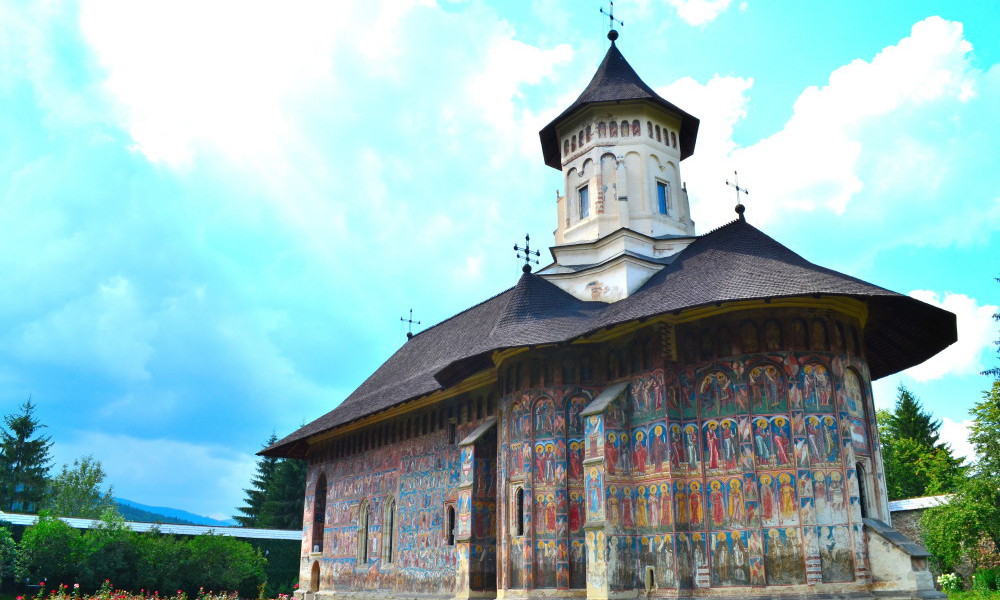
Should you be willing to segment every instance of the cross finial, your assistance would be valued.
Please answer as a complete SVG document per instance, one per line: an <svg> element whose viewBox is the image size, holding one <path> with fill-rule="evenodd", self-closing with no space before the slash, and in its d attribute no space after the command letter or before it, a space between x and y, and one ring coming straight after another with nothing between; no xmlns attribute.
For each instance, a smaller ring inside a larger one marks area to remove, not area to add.
<svg viewBox="0 0 1000 600"><path fill-rule="evenodd" d="M624 26L624 23L619 19L615 18L614 13L614 0L609 0L609 11L606 12L603 8L599 9L600 13L608 17L609 21L609 31L607 35L609 40L614 44L615 41L618 37L618 33L615 29L615 23L617 22L619 26Z"/></svg>
<svg viewBox="0 0 1000 600"><path fill-rule="evenodd" d="M748 196L748 190L745 188L741 188L738 184L738 176L737 171L734 170L734 182L730 182L726 179L726 184L731 187L735 188L737 203L735 208L740 220L745 220L744 214L745 208L740 199L740 193L744 193L744 196Z"/></svg>
<svg viewBox="0 0 1000 600"><path fill-rule="evenodd" d="M525 244L523 248L515 244L513 248L517 254L518 259L524 259L525 263L522 267L522 271L525 273L530 273L532 269L530 263L540 264L538 260L532 260L532 256L539 257L541 253L537 250L533 251L530 248L530 236L526 233L525 240Z"/></svg>
<svg viewBox="0 0 1000 600"><path fill-rule="evenodd" d="M420 321L416 321L412 319L413 313L412 307L409 311L409 318L407 319L400 316L400 321L408 324L407 340L413 337L412 329L412 325L415 324L420 325L421 323Z"/></svg>

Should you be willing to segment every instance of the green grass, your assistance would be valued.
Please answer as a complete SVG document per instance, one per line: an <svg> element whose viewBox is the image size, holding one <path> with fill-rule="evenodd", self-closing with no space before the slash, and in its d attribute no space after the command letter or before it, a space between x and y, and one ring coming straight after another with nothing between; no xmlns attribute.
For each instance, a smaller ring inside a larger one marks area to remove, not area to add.
<svg viewBox="0 0 1000 600"><path fill-rule="evenodd" d="M948 600L1000 600L1000 591L990 590L992 591L973 590L968 591L956 592L948 592Z"/></svg>

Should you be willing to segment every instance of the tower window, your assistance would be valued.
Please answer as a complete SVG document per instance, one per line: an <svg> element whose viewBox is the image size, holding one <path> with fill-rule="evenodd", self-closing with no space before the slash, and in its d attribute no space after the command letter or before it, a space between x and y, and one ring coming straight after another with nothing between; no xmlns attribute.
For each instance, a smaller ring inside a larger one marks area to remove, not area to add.
<svg viewBox="0 0 1000 600"><path fill-rule="evenodd" d="M656 182L657 192L658 210L660 214L668 215L670 193L669 184L664 182Z"/></svg>
<svg viewBox="0 0 1000 600"><path fill-rule="evenodd" d="M516 510L516 536L523 536L525 531L524 520L525 516L524 495L524 489L519 487L516 492L515 496Z"/></svg>
<svg viewBox="0 0 1000 600"><path fill-rule="evenodd" d="M589 186L585 186L578 189L578 205L580 220L589 216Z"/></svg>

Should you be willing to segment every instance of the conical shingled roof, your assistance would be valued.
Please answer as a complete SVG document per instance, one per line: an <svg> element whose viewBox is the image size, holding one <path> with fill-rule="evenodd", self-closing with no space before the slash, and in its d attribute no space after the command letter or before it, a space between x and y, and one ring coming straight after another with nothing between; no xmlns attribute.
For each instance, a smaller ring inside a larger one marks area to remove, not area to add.
<svg viewBox="0 0 1000 600"><path fill-rule="evenodd" d="M613 41L590 83L575 101L557 117L539 132L545 164L556 169L561 169L561 156L556 129L559 124L574 113L586 106L600 103L648 100L677 115L681 119L680 142L681 161L693 154L699 125L699 120L661 97L641 79L619 50Z"/></svg>
<svg viewBox="0 0 1000 600"><path fill-rule="evenodd" d="M632 295L614 304L581 301L535 274L524 274L516 286L421 333L406 343L338 407L261 452L273 456L303 456L306 438L447 387L447 372L474 372L493 351L517 347L568 342L607 327L692 308L736 301L827 295L853 297L866 303L870 312L864 332L864 348L872 379L883 377L923 362L958 339L954 314L863 281L811 263L745 221L737 220L698 238Z"/></svg>

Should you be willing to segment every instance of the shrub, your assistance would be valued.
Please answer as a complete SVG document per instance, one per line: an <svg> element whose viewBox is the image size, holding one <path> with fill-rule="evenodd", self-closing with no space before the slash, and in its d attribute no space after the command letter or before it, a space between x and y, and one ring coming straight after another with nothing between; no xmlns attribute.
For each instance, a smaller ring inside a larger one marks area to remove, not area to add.
<svg viewBox="0 0 1000 600"><path fill-rule="evenodd" d="M37 582L46 579L51 582L75 582L79 580L82 551L82 539L80 533L61 520L44 511L39 516L37 523L25 530L20 545L15 568L15 573L18 578Z"/></svg>
<svg viewBox="0 0 1000 600"><path fill-rule="evenodd" d="M980 591L998 590L998 580L1000 580L1000 568L984 568L976 571L973 577L973 584L972 589Z"/></svg>
<svg viewBox="0 0 1000 600"><path fill-rule="evenodd" d="M962 586L960 577L954 573L944 573L946 574L939 575L936 580L941 591L948 593L961 591Z"/></svg>
<svg viewBox="0 0 1000 600"><path fill-rule="evenodd" d="M189 554L187 567L185 571L187 578L185 589L192 590L200 586L207 589L236 591L243 598L253 597L257 595L259 585L263 582L266 562L261 553L246 542L231 537L212 535L199 535L187 542Z"/></svg>

